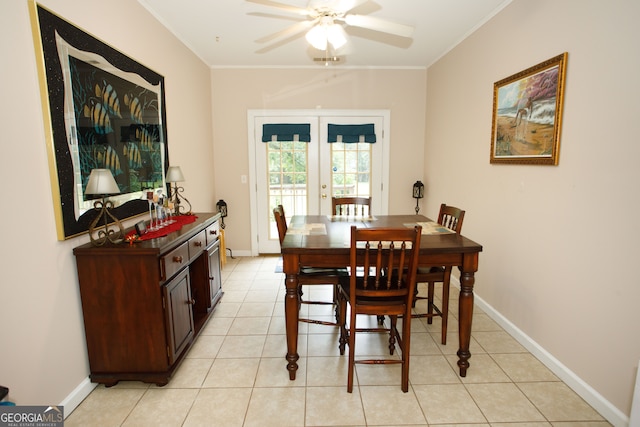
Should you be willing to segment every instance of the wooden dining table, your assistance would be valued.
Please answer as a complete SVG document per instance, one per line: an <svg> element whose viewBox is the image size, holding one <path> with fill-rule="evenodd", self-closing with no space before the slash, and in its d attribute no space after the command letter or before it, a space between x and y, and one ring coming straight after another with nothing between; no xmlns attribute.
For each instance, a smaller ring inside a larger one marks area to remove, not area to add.
<svg viewBox="0 0 640 427"><path fill-rule="evenodd" d="M420 215L379 215L367 217L346 217L319 215L294 215L289 222L288 229L281 247L286 288L285 301L285 313L287 344L287 353L286 357L290 380L295 380L298 367L298 352L299 292L298 273L302 267L347 267L349 263L351 226L367 228L382 227L412 227L418 224L423 226L419 259L419 266L447 266L458 267L460 274L459 312L458 316L459 328L459 348L457 352L460 376L465 378L471 355L469 350L474 300L474 274L478 269L479 253L483 250L481 245L461 235L434 227L435 223L427 217Z"/></svg>

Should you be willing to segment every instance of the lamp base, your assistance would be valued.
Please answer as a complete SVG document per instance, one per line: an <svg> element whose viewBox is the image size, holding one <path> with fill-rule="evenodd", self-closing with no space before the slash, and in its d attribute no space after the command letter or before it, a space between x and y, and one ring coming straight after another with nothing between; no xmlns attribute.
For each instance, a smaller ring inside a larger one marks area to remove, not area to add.
<svg viewBox="0 0 640 427"><path fill-rule="evenodd" d="M89 232L91 243L95 246L102 246L108 241L115 244L122 243L124 236L124 228L119 219L109 211L114 208L113 202L104 199L101 201L96 201L94 204L94 209L99 212L89 226ZM115 223L117 230L109 228L109 222ZM105 225L98 225L103 221Z"/></svg>

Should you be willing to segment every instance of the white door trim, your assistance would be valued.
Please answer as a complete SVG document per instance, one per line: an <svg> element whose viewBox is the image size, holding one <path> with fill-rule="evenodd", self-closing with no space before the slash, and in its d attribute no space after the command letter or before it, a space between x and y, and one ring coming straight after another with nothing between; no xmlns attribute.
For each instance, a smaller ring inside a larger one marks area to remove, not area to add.
<svg viewBox="0 0 640 427"><path fill-rule="evenodd" d="M274 110L257 109L247 111L248 149L250 204L250 249L252 257L259 255L258 248L258 204L257 195L258 188L256 168L256 159L255 140L256 136L255 121L256 117L287 116L315 116L319 117L330 116L383 116L382 149L383 157L382 176L381 202L379 214L383 215L388 213L389 185L389 166L388 162L390 151L390 110L318 110L314 109Z"/></svg>

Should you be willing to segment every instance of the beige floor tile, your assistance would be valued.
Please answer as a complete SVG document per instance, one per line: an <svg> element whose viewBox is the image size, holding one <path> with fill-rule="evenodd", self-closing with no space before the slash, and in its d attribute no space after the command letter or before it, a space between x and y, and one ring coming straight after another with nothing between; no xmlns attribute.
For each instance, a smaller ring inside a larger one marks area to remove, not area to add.
<svg viewBox="0 0 640 427"><path fill-rule="evenodd" d="M304 426L305 420L305 388L300 387L282 388L257 388L253 391L246 416L244 427L277 427L288 426L293 427Z"/></svg>
<svg viewBox="0 0 640 427"><path fill-rule="evenodd" d="M521 353L503 354L498 353L490 355L496 362L514 382L550 381L560 381L552 372L530 353Z"/></svg>
<svg viewBox="0 0 640 427"><path fill-rule="evenodd" d="M201 388L214 359L185 358L181 363L179 367L170 380L168 384L163 387L170 388Z"/></svg>
<svg viewBox="0 0 640 427"><path fill-rule="evenodd" d="M248 291L246 290L225 290L224 295L224 297L225 303L232 302L237 302L241 303L244 302L246 296Z"/></svg>
<svg viewBox="0 0 640 427"><path fill-rule="evenodd" d="M185 420L190 409L199 391L198 389L179 389L157 388L147 390L133 410L122 425L135 427L146 426L181 426Z"/></svg>
<svg viewBox="0 0 640 427"><path fill-rule="evenodd" d="M336 327L334 331L332 334L309 334L307 337L307 354L313 356L340 356L339 347L339 333Z"/></svg>
<svg viewBox="0 0 640 427"><path fill-rule="evenodd" d="M466 389L462 384L450 384L448 385L438 384L432 385L414 385L413 390L429 424L464 423L486 423L486 419Z"/></svg>
<svg viewBox="0 0 640 427"><path fill-rule="evenodd" d="M364 412L361 399L357 389L352 393L346 393L346 387L308 387L306 394L306 412L305 417L306 425L311 426L348 426L365 425L365 421Z"/></svg>
<svg viewBox="0 0 640 427"><path fill-rule="evenodd" d="M472 330L475 332L479 332L498 331L502 331L502 328L492 319L487 315L483 313L474 313L472 323ZM457 321L453 321L456 323L457 328Z"/></svg>
<svg viewBox="0 0 640 427"><path fill-rule="evenodd" d="M545 421L544 417L518 388L512 383L490 383L488 384L466 384L467 389L488 421L492 423L499 422L520 422Z"/></svg>
<svg viewBox="0 0 640 427"><path fill-rule="evenodd" d="M131 412L146 391L148 387L135 389L126 389L106 388L103 386L98 386L93 391L65 420L64 424L68 427L101 427L120 426Z"/></svg>
<svg viewBox="0 0 640 427"><path fill-rule="evenodd" d="M579 422L552 422L550 425L554 427L612 427L612 425L606 421L581 421Z"/></svg>
<svg viewBox="0 0 640 427"><path fill-rule="evenodd" d="M213 317L229 317L234 318L238 312L242 303L238 302L228 302L224 301L224 295L219 304L217 305L213 315Z"/></svg>
<svg viewBox="0 0 640 427"><path fill-rule="evenodd" d="M362 399L365 416L368 425L395 425L414 424L422 425L426 424L426 420L415 394L413 392L403 393L399 388L399 382L397 386L360 386L359 388Z"/></svg>
<svg viewBox="0 0 640 427"><path fill-rule="evenodd" d="M234 317L220 317L213 315L206 324L201 332L201 336L204 335L226 335L230 327L234 320Z"/></svg>
<svg viewBox="0 0 640 427"><path fill-rule="evenodd" d="M225 336L207 335L200 335L187 354L185 358L198 358L211 359L217 357L220 350L221 346L225 339Z"/></svg>
<svg viewBox="0 0 640 427"><path fill-rule="evenodd" d="M361 386L395 386L397 391L400 391L401 383L401 364L359 364L355 363L355 375L354 377ZM354 385L356 382L354 378Z"/></svg>
<svg viewBox="0 0 640 427"><path fill-rule="evenodd" d="M227 335L223 341L217 356L219 358L245 358L260 357L264 346L266 335L234 336Z"/></svg>
<svg viewBox="0 0 640 427"><path fill-rule="evenodd" d="M287 351L287 346L286 335L267 335L262 353L262 357L278 358L280 357L285 358ZM297 348L299 357L307 357L307 335L300 335L298 338L298 344Z"/></svg>
<svg viewBox="0 0 640 427"><path fill-rule="evenodd" d="M460 384L460 379L458 374L443 355L419 356L412 355L410 361L410 374L409 376L411 384Z"/></svg>
<svg viewBox="0 0 640 427"><path fill-rule="evenodd" d="M227 335L266 335L269 325L271 317L236 317L229 330Z"/></svg>
<svg viewBox="0 0 640 427"><path fill-rule="evenodd" d="M468 370L466 377L459 377L463 383L486 383L491 382L496 383L511 382L510 378L505 373L489 354L477 354L472 356L470 362L473 367ZM447 359L454 370L459 376L459 369L457 363L459 358L455 355L448 355Z"/></svg>
<svg viewBox="0 0 640 427"><path fill-rule="evenodd" d="M485 351L489 353L523 353L527 350L512 337L504 331L492 331L488 332L478 331L480 332L473 331L472 336Z"/></svg>
<svg viewBox="0 0 640 427"><path fill-rule="evenodd" d="M342 386L346 392L348 360L346 356L340 357L308 357L306 369L307 375L307 387L333 386ZM353 384L358 384L356 377Z"/></svg>
<svg viewBox="0 0 640 427"><path fill-rule="evenodd" d="M285 359L287 348L284 306L284 274L274 273L279 257L228 257L222 276L224 296L166 387L134 381L123 381L110 388L99 386L64 420L66 426L154 426L161 425L190 426L301 426L316 427L333 425L391 427L403 426L472 427L612 427L585 402L478 307L474 306L470 367L465 378L461 378L457 367L458 333L457 319L459 290L452 286L451 293L447 345L440 344L440 318L436 316L430 326L424 318L412 320L410 391L403 394L400 388L401 365L356 365L353 394L346 393L348 356L338 354L339 328L298 322L299 369L295 381L289 380ZM356 357L389 357L388 335L357 333ZM335 319L333 307L303 304L299 315ZM331 300L332 286L308 286L305 297ZM377 327L376 316L358 316L358 327ZM437 301L442 290L439 284L436 289ZM418 310L427 302L418 301Z"/></svg>
<svg viewBox="0 0 640 427"><path fill-rule="evenodd" d="M202 387L209 388L213 387L218 388L223 387L227 388L252 387L254 386L257 370L260 363L260 358L219 359L214 361L203 382Z"/></svg>
<svg viewBox="0 0 640 427"><path fill-rule="evenodd" d="M235 317L269 317L273 315L274 307L276 302L243 302L240 307Z"/></svg>
<svg viewBox="0 0 640 427"><path fill-rule="evenodd" d="M551 421L602 421L603 419L600 415L572 390L562 382L536 382L534 383L518 383L517 385L520 389L547 419Z"/></svg>
<svg viewBox="0 0 640 427"><path fill-rule="evenodd" d="M301 358L297 361L298 367L295 380L291 381L286 370L287 362L284 358L261 358L260 363L255 380L255 387L304 387L306 384L306 358Z"/></svg>
<svg viewBox="0 0 640 427"><path fill-rule="evenodd" d="M261 303L268 302L276 302L279 298L277 289L271 289L269 286L267 289L253 290L253 285L251 290L247 291L244 302L257 302Z"/></svg>
<svg viewBox="0 0 640 427"><path fill-rule="evenodd" d="M185 427L199 427L212 425L230 427L242 427L247 409L252 390L249 388L226 388L222 389L204 389L200 391L183 425Z"/></svg>
<svg viewBox="0 0 640 427"><path fill-rule="evenodd" d="M412 356L416 355L441 355L442 353L435 340L433 336L429 333L424 332L420 333L416 333L412 332L411 339L410 347L410 352ZM439 340L439 337L435 338Z"/></svg>

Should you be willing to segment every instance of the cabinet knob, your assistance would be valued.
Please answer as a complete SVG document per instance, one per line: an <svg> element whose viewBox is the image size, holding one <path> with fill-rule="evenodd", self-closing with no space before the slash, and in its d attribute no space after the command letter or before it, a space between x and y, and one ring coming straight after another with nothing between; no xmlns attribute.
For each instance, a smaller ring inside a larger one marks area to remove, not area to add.
<svg viewBox="0 0 640 427"><path fill-rule="evenodd" d="M217 230L210 230L210 234L213 235L217 235Z"/></svg>
<svg viewBox="0 0 640 427"><path fill-rule="evenodd" d="M195 300L193 299L189 299L191 300L187 300L186 303L190 305L194 305L195 304Z"/></svg>
<svg viewBox="0 0 640 427"><path fill-rule="evenodd" d="M202 245L202 242L200 241L195 241L194 244L194 246L199 247L203 246Z"/></svg>
<svg viewBox="0 0 640 427"><path fill-rule="evenodd" d="M181 264L183 261L183 257L181 256L174 256L173 258L173 262L176 263L177 263Z"/></svg>

